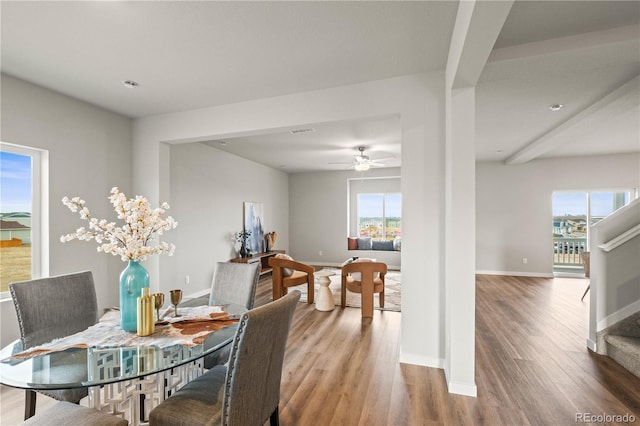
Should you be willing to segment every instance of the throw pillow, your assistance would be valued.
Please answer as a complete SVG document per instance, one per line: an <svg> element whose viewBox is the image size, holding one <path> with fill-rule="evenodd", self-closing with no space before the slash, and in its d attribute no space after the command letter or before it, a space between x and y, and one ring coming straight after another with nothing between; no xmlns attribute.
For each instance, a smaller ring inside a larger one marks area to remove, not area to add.
<svg viewBox="0 0 640 426"><path fill-rule="evenodd" d="M372 248L372 239L369 237L365 238L357 238L358 248L358 250L371 250Z"/></svg>
<svg viewBox="0 0 640 426"><path fill-rule="evenodd" d="M348 237L348 250L357 250L358 248L358 242L357 238Z"/></svg>
<svg viewBox="0 0 640 426"><path fill-rule="evenodd" d="M393 244L393 240L373 240L372 243L372 249L374 250L389 251L393 251L394 249Z"/></svg>
<svg viewBox="0 0 640 426"><path fill-rule="evenodd" d="M284 277L285 276L289 276L293 275L294 271L293 269L289 268L282 268ZM290 256L286 254L278 254L274 257L288 260L292 260L293 262L293 258Z"/></svg>
<svg viewBox="0 0 640 426"><path fill-rule="evenodd" d="M401 251L401 239L400 237L396 237L393 241L393 249L396 251Z"/></svg>

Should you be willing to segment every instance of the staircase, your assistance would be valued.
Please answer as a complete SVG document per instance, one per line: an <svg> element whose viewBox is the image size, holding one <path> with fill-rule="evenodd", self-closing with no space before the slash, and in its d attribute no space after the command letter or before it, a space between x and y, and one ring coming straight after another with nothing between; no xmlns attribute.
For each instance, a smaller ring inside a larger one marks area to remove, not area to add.
<svg viewBox="0 0 640 426"><path fill-rule="evenodd" d="M640 312L630 316L608 328L598 333L598 346L604 349L604 353L638 377L640 377Z"/></svg>
<svg viewBox="0 0 640 426"><path fill-rule="evenodd" d="M640 199L636 199L600 221L593 227L590 237L590 285L591 289L590 306L590 327L588 344L600 354L607 355L635 375L640 378L640 261Z"/></svg>

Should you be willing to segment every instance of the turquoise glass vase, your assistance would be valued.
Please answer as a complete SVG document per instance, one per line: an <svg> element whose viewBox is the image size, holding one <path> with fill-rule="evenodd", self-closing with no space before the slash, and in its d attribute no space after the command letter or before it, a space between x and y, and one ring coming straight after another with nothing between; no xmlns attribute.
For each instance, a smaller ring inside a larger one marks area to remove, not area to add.
<svg viewBox="0 0 640 426"><path fill-rule="evenodd" d="M149 287L149 275L145 268L137 261L130 260L127 267L123 271L120 276L120 300L121 328L127 332L137 332L137 298L141 296L143 287Z"/></svg>

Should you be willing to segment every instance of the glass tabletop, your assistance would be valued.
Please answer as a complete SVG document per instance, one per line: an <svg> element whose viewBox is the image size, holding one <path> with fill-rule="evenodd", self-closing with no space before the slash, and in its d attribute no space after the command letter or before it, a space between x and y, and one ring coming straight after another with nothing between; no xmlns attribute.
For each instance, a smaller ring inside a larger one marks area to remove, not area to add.
<svg viewBox="0 0 640 426"><path fill-rule="evenodd" d="M213 332L201 343L194 346L174 345L163 348L141 344L134 346L97 348L93 347L83 348L75 347L60 351L47 353L24 359L10 358L14 354L21 351L21 342L17 341L0 350L0 383L13 387L38 390L64 389L102 385L151 375L192 362L231 343L238 325L234 324ZM239 316L247 310L243 306L231 304L222 304L223 311Z"/></svg>

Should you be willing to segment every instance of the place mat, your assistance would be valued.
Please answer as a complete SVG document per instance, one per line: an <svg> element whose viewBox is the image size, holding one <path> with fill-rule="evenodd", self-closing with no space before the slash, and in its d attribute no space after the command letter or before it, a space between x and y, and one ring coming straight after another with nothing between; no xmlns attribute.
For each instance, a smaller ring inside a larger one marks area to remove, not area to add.
<svg viewBox="0 0 640 426"><path fill-rule="evenodd" d="M137 346L153 346L161 348L177 345L191 347L201 344L211 333L238 322L238 317L230 315L217 306L206 306L208 307L179 308L180 317L176 318L168 317L156 326L155 332L151 335L142 337L133 332L126 332L120 328L120 312L116 310L107 312L98 323L81 332L14 354L7 359L25 359L48 353L62 351L72 348L107 348Z"/></svg>

